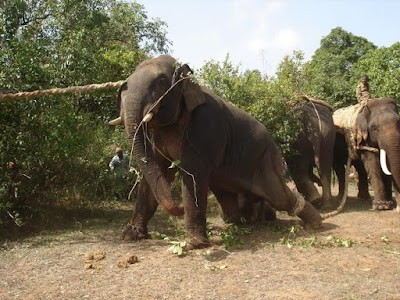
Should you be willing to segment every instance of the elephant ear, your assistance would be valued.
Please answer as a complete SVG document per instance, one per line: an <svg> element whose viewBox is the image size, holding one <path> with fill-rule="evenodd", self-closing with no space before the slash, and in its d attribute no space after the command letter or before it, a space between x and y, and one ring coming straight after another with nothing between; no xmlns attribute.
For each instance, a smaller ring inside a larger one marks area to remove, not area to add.
<svg viewBox="0 0 400 300"><path fill-rule="evenodd" d="M366 141L368 137L368 121L370 113L368 108L366 107L364 107L359 113L356 119L356 136L361 135L362 139L362 140Z"/></svg>
<svg viewBox="0 0 400 300"><path fill-rule="evenodd" d="M127 90L127 82L124 82L120 88L118 92L118 95L116 101L116 105L119 112L121 111L122 96L122 92L126 90Z"/></svg>
<svg viewBox="0 0 400 300"><path fill-rule="evenodd" d="M193 82L190 76L193 72L190 67L186 63L176 69L173 76L172 85L182 78L189 78L182 82L183 91L182 91L185 104L187 111L191 112L198 106L206 102L204 95L200 87L197 83Z"/></svg>

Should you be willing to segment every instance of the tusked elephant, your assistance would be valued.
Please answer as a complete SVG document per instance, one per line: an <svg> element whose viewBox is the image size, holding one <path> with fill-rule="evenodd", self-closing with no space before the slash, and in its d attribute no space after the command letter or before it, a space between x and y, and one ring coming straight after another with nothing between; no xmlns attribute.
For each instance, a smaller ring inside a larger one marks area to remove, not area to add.
<svg viewBox="0 0 400 300"><path fill-rule="evenodd" d="M358 108L352 130L352 136L339 128L335 145L334 168L339 180L339 196L342 196L344 192L344 165L349 155L352 162L358 173L359 178L358 187L359 190L358 197L363 198L370 198L368 190L368 179L372 187L374 194L374 199L372 202L372 209L377 210L385 210L392 209L394 205L392 195L392 181L394 186L397 197L396 201L399 203L398 195L400 186L400 119L396 103L392 98L381 98L379 99L370 99L365 106ZM338 117L335 111L335 124Z"/></svg>
<svg viewBox="0 0 400 300"><path fill-rule="evenodd" d="M331 178L333 155L336 131L332 118L333 108L323 101L307 97L303 99L308 101L300 107L300 113L299 117L302 128L298 138L293 147L296 154L286 158L286 159L291 176L294 181L299 192L303 194L306 200L314 204L322 204L327 208L333 208L331 189ZM322 186L322 198L314 184L315 182ZM319 178L314 175L313 171L314 165L318 172Z"/></svg>
<svg viewBox="0 0 400 300"><path fill-rule="evenodd" d="M191 70L187 64L179 66L174 58L166 55L149 59L141 63L120 90L117 104L120 109L120 117L109 124L123 123L129 140L132 144L133 154L144 176L139 185L135 210L130 223L124 232L123 237L135 240L148 237L148 223L159 204L167 212L173 215L184 215L188 239L187 248L192 249L210 246L206 233L206 210L208 188L214 193L226 218L236 218L242 214L239 207L238 197L244 197L248 200L265 201L275 209L297 214L304 222L305 226L316 228L321 225L322 219L317 210L309 203L299 201L286 185L282 175L281 154L264 126L251 116L220 98L207 88L198 85L190 79ZM177 171L169 168L172 162L178 162L182 177L182 199L183 207L173 198L169 185Z"/></svg>

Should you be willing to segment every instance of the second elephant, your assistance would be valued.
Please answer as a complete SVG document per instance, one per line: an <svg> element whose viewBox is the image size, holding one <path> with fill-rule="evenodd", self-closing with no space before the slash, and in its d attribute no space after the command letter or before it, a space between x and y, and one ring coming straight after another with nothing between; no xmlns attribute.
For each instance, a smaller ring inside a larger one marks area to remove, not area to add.
<svg viewBox="0 0 400 300"><path fill-rule="evenodd" d="M326 207L332 208L331 183L331 175L335 137L335 128L332 116L333 109L329 105L320 100L310 100L300 108L300 120L302 129L297 140L294 145L293 150L298 153L286 158L290 173L300 193L304 195L305 199L311 203L321 203ZM313 182L318 182L322 187L322 197L319 193ZM319 177L314 176L313 168L316 167Z"/></svg>

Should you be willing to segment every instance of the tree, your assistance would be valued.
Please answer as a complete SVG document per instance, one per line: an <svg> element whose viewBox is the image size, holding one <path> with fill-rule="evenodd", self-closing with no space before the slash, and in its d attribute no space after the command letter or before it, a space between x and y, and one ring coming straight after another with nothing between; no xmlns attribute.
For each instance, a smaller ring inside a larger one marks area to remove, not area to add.
<svg viewBox="0 0 400 300"><path fill-rule="evenodd" d="M356 63L352 71L352 78L361 78L362 74L367 74L370 78L370 86L373 97L391 97L400 102L400 43L398 42L389 47L382 47L372 51L370 51Z"/></svg>
<svg viewBox="0 0 400 300"><path fill-rule="evenodd" d="M309 76L304 60L304 53L300 51L294 51L292 56L286 55L278 66L275 83L275 93L280 95L280 97L287 99L292 99L297 91L304 91L306 88L306 83Z"/></svg>
<svg viewBox="0 0 400 300"><path fill-rule="evenodd" d="M339 27L331 30L329 34L321 40L320 47L315 52L309 65L310 79L307 89L314 96L328 101L335 107L339 107L355 103L356 101L354 92L356 79L351 76L351 70L358 60L368 53L368 51L376 49L376 46L363 37L356 36L346 31Z"/></svg>
<svg viewBox="0 0 400 300"><path fill-rule="evenodd" d="M12 92L116 81L126 78L144 58L168 51L170 43L166 37L165 23L159 20L149 20L142 5L111 0L3 0L0 5L0 92ZM45 97L35 99L0 102L0 222L10 216L27 216L27 207L35 207L49 201L54 202L64 197L81 199L84 194L91 199L107 196L110 182L107 178L107 163L116 143L128 145L121 129L109 129L105 122L115 113L116 91L89 94Z"/></svg>

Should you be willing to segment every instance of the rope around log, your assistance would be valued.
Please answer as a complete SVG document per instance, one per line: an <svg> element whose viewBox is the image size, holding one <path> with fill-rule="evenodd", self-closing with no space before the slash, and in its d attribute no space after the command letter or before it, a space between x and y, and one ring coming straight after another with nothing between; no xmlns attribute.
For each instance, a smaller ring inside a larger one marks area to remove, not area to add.
<svg viewBox="0 0 400 300"><path fill-rule="evenodd" d="M45 90L38 90L31 92L10 93L4 94L0 94L0 102L11 99L16 100L25 98L29 98L48 95L63 94L81 92L90 92L98 90L107 89L111 89L120 87L126 81L122 80L122 81L104 83L102 84L93 84L82 86L78 86L63 88L56 88Z"/></svg>

